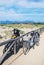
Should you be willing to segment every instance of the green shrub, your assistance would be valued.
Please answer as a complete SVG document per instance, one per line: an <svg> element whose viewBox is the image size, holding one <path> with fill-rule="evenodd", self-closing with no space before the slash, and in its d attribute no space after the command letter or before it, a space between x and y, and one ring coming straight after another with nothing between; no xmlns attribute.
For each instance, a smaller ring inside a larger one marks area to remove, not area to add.
<svg viewBox="0 0 44 65"><path fill-rule="evenodd" d="M0 34L0 39L2 39L3 38Z"/></svg>

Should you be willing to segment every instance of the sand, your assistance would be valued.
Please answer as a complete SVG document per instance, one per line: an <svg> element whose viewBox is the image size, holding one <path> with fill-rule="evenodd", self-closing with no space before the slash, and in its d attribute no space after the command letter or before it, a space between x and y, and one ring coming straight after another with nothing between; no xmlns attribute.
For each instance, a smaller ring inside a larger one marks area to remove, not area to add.
<svg viewBox="0 0 44 65"><path fill-rule="evenodd" d="M11 59L12 61L14 57L15 59L15 55L11 56L11 58L9 58L9 59L5 61L6 62L2 64L4 65L8 65L10 62L11 64L10 65L44 65L44 33L42 33L40 40L40 46L35 46L35 49L32 48L27 55L22 54L19 58L11 63ZM3 53L2 51L3 51L4 46L0 47L0 58Z"/></svg>
<svg viewBox="0 0 44 65"><path fill-rule="evenodd" d="M40 41L40 46L39 47L35 46L35 49L32 48L27 55L24 55L24 54L21 56L15 61L10 64L13 65L44 65L44 33L42 33Z"/></svg>

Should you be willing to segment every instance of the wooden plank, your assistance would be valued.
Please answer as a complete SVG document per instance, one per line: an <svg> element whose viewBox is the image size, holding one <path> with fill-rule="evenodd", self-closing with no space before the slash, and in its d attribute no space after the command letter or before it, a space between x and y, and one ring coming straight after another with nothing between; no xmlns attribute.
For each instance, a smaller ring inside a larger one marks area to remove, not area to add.
<svg viewBox="0 0 44 65"><path fill-rule="evenodd" d="M13 55L5 61L2 65L9 65L14 61L18 59L23 53L23 50L22 47L16 55Z"/></svg>

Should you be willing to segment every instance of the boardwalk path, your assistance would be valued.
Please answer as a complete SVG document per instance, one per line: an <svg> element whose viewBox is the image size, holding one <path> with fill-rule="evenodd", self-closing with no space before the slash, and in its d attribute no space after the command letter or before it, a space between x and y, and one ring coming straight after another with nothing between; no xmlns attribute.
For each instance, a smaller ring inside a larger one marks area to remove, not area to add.
<svg viewBox="0 0 44 65"><path fill-rule="evenodd" d="M21 51L20 49L17 55L13 55L7 60L2 64L5 65L44 65L44 33L42 33L40 40L40 46L38 48L36 45L34 51L32 48L26 56L23 54L22 48ZM17 60L16 61L16 59L17 59Z"/></svg>

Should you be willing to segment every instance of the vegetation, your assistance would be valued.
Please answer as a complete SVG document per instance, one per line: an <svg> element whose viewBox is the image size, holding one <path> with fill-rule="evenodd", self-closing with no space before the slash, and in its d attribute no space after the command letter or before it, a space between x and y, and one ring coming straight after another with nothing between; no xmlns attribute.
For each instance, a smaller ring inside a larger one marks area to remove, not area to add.
<svg viewBox="0 0 44 65"><path fill-rule="evenodd" d="M0 39L2 39L3 38L0 34Z"/></svg>
<svg viewBox="0 0 44 65"><path fill-rule="evenodd" d="M28 28L39 27L43 27L44 25L44 23L30 23L28 24L0 24L0 26L5 27L3 26L7 27L12 28L10 27L15 28L19 28L17 29L22 28Z"/></svg>
<svg viewBox="0 0 44 65"><path fill-rule="evenodd" d="M22 28L23 29L24 28L44 27L44 23L43 24L42 23L38 23L38 24L37 23L35 24L35 23L29 23L29 24L0 24L0 29L2 29L2 30L0 30L1 32L0 32L1 34L0 34L0 39L3 39L4 38L4 39L11 38L11 35L12 35L12 31L14 28L21 29ZM19 32L22 34L24 33L24 31ZM4 34L2 34L3 32ZM2 35L4 36L2 37ZM5 35L4 34L5 34Z"/></svg>

